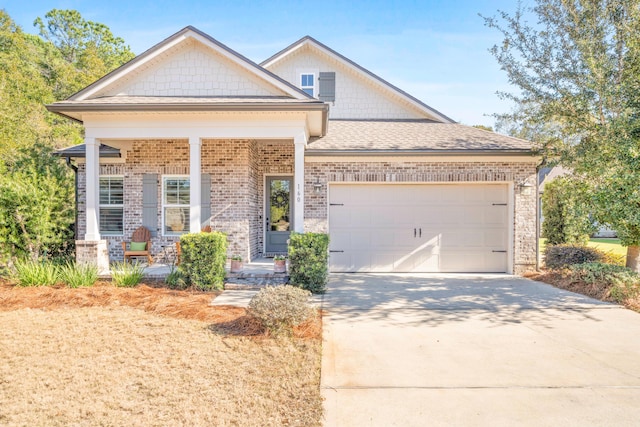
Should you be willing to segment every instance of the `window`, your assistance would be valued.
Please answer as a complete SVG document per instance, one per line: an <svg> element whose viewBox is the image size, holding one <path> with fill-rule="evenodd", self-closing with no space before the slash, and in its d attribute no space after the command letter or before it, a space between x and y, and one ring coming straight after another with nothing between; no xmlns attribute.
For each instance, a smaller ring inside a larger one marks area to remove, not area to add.
<svg viewBox="0 0 640 427"><path fill-rule="evenodd" d="M313 74L301 74L301 89L305 92L311 96L315 96L314 90L315 86L315 75Z"/></svg>
<svg viewBox="0 0 640 427"><path fill-rule="evenodd" d="M99 219L99 230L102 235L123 235L123 182L124 178L120 176L101 176L99 179L99 208L100 212Z"/></svg>
<svg viewBox="0 0 640 427"><path fill-rule="evenodd" d="M188 177L182 177L170 176L168 177L163 177L163 190L162 194L163 200L163 235L179 235L189 231L190 203L190 183Z"/></svg>

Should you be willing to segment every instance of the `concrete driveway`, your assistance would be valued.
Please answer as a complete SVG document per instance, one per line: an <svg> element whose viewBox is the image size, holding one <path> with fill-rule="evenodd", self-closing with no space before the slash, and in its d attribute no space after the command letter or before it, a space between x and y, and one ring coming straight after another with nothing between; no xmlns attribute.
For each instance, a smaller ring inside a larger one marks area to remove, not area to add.
<svg viewBox="0 0 640 427"><path fill-rule="evenodd" d="M408 275L332 274L328 291L323 300L325 316L321 384L325 405L325 425L331 427L356 426L405 426L472 425L499 426L530 425L534 426L640 425L640 314L519 277L501 275Z"/></svg>

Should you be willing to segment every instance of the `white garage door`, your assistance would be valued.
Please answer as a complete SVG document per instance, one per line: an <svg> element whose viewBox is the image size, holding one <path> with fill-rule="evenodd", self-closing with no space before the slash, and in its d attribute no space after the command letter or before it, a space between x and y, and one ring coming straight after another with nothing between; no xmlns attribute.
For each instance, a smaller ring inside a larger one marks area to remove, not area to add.
<svg viewBox="0 0 640 427"><path fill-rule="evenodd" d="M331 184L329 198L330 258L330 271L338 272L507 272L508 228L508 199L507 185L501 184Z"/></svg>

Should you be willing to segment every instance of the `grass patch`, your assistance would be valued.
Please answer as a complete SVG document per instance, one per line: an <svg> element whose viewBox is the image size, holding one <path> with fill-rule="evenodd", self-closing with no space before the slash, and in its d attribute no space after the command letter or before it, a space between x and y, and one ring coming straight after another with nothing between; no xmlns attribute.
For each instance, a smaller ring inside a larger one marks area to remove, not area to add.
<svg viewBox="0 0 640 427"><path fill-rule="evenodd" d="M68 263L59 267L59 275L60 281L70 288L87 287L92 286L98 281L98 267L85 264L79 264L68 262Z"/></svg>
<svg viewBox="0 0 640 427"><path fill-rule="evenodd" d="M20 261L15 264L16 274L16 278L20 286L28 287L37 286L54 286L58 281L59 275L57 266L51 262L47 261L35 261L27 260L25 261Z"/></svg>
<svg viewBox="0 0 640 427"><path fill-rule="evenodd" d="M0 376L3 380L0 386L0 425L80 425L91 419L91 425L224 425L263 426L321 426L322 400L320 394L320 321L318 317L297 328L292 339L268 339L259 324L248 316L245 309L232 307L211 307L210 302L218 293L181 291L143 285L133 288L118 288L106 282L98 282L94 287L77 289L42 287L24 288L0 284L0 342L11 342L10 346L0 346Z"/></svg>
<svg viewBox="0 0 640 427"><path fill-rule="evenodd" d="M620 263L624 265L626 258L627 248L621 245L619 239L615 238L591 238L587 244L587 246L595 248L607 253L611 253L616 257L620 258ZM546 247L546 239L540 237L539 242L539 249L541 254L543 254Z"/></svg>
<svg viewBox="0 0 640 427"><path fill-rule="evenodd" d="M144 274L144 268L141 264L135 263L128 263L125 261L121 262L116 262L111 265L111 276L113 281L117 286L126 287L133 287L140 283Z"/></svg>

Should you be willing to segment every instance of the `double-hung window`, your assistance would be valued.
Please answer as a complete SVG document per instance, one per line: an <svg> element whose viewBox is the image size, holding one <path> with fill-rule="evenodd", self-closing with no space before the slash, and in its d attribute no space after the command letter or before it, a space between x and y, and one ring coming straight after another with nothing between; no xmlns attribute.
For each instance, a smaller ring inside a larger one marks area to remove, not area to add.
<svg viewBox="0 0 640 427"><path fill-rule="evenodd" d="M301 77L301 81L300 88L309 95L313 97L315 96L315 74L311 73L304 73L300 75Z"/></svg>
<svg viewBox="0 0 640 427"><path fill-rule="evenodd" d="M99 229L101 234L107 236L112 235L123 235L123 196L124 192L123 185L124 178L121 176L101 176L99 179L99 207L100 211L99 220Z"/></svg>
<svg viewBox="0 0 640 427"><path fill-rule="evenodd" d="M190 182L188 177L182 176L167 176L163 178L162 192L163 204L163 235L179 235L189 231L190 205Z"/></svg>

